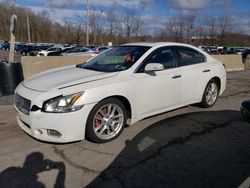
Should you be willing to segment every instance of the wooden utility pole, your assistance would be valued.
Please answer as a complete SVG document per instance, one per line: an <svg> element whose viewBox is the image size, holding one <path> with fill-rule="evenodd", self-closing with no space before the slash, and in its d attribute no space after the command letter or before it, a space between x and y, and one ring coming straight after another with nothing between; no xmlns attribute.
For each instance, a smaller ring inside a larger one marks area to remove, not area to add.
<svg viewBox="0 0 250 188"><path fill-rule="evenodd" d="M28 33L27 31L28 35L28 42L31 43L30 29L30 25L29 20L28 9L26 12L27 25L27 29Z"/></svg>
<svg viewBox="0 0 250 188"><path fill-rule="evenodd" d="M10 40L9 55L9 63L15 62L14 61L14 55L15 39L15 35L16 25L17 17L14 13L11 18L10 25Z"/></svg>
<svg viewBox="0 0 250 188"><path fill-rule="evenodd" d="M86 45L89 46L89 0L87 0L87 9L86 24Z"/></svg>

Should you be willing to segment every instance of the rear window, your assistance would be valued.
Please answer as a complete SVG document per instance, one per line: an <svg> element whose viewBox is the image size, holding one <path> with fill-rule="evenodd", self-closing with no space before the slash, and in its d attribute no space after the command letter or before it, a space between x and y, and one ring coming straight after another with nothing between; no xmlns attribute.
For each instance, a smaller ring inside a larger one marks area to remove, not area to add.
<svg viewBox="0 0 250 188"><path fill-rule="evenodd" d="M201 53L193 49L186 47L179 47L178 50L178 66L184 66L196 64L206 62L206 57Z"/></svg>

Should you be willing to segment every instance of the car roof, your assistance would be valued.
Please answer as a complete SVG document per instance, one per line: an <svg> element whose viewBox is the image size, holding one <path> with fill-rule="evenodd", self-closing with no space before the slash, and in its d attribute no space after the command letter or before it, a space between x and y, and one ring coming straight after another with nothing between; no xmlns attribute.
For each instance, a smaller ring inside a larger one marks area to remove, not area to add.
<svg viewBox="0 0 250 188"><path fill-rule="evenodd" d="M137 42L135 43L129 43L121 45L123 46L145 46L149 47L156 48L167 46L179 46L188 47L194 49L199 52L206 56L207 59L209 60L213 60L215 59L211 56L207 54L207 53L196 47L188 44L172 42Z"/></svg>
<svg viewBox="0 0 250 188"><path fill-rule="evenodd" d="M134 43L130 43L124 44L122 45L129 46L143 46L154 47L169 46L182 46L193 47L194 49L194 46L182 43L170 42L138 42Z"/></svg>

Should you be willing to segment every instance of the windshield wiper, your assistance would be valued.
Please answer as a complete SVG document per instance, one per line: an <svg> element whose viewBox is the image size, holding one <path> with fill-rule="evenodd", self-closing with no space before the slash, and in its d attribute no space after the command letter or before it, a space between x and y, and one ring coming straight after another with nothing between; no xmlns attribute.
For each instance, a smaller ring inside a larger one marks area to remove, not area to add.
<svg viewBox="0 0 250 188"><path fill-rule="evenodd" d="M99 72L101 71L93 67L81 67L81 68L89 70L97 71Z"/></svg>
<svg viewBox="0 0 250 188"><path fill-rule="evenodd" d="M92 67L84 66L84 63L80 63L82 64L77 64L76 67L77 68L85 69L97 71L99 70Z"/></svg>
<svg viewBox="0 0 250 188"><path fill-rule="evenodd" d="M81 64L77 64L76 67L77 68L82 68L82 65L85 63L79 63Z"/></svg>

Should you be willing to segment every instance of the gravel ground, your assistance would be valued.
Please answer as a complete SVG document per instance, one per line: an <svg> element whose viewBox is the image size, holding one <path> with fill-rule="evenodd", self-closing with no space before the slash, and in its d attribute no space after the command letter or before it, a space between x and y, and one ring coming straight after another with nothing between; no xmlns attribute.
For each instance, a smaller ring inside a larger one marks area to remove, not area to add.
<svg viewBox="0 0 250 188"><path fill-rule="evenodd" d="M0 62L3 61L9 60L8 59L9 55L9 51L4 50L0 50ZM15 54L14 61L17 62L21 62L21 59L22 55L20 54Z"/></svg>

